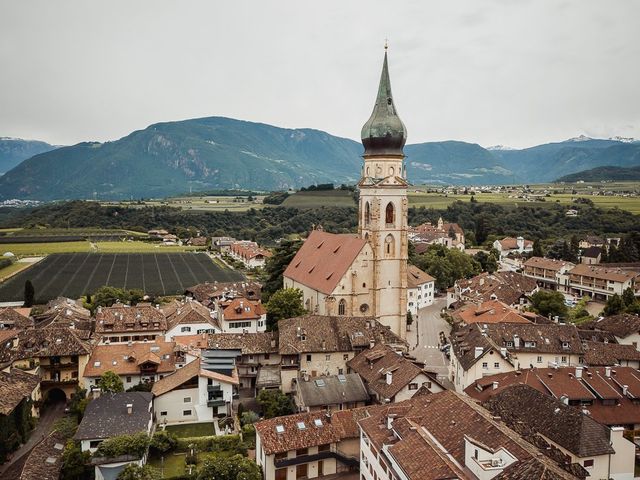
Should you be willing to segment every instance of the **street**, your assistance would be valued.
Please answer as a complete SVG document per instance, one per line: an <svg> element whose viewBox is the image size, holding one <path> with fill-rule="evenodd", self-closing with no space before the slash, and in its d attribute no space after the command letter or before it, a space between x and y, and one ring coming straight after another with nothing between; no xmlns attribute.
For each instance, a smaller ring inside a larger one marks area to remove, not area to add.
<svg viewBox="0 0 640 480"><path fill-rule="evenodd" d="M414 356L420 361L425 363L426 370L437 373L439 379L447 377L448 371L448 360L445 355L441 352L438 345L440 340L439 333L444 332L447 337L450 331L450 327L447 322L440 317L440 311L446 307L446 297L435 298L433 305L424 308L418 311L418 314L411 326L411 331L407 332L407 340L410 346L409 353Z"/></svg>

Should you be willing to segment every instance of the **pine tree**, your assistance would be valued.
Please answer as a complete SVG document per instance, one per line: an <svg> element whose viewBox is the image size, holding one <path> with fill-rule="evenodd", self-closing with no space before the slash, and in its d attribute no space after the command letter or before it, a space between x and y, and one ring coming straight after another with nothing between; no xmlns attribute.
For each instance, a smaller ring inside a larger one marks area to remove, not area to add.
<svg viewBox="0 0 640 480"><path fill-rule="evenodd" d="M35 290L31 281L28 279L25 283L24 294L24 307L31 307L34 305L35 301Z"/></svg>

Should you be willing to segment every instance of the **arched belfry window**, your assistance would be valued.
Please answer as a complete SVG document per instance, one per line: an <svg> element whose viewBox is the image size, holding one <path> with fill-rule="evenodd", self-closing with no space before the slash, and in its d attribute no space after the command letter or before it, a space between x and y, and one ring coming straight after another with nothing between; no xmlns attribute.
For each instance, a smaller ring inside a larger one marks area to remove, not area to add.
<svg viewBox="0 0 640 480"><path fill-rule="evenodd" d="M395 239L393 235L390 234L386 236L384 246L385 256L394 256L395 254Z"/></svg>
<svg viewBox="0 0 640 480"><path fill-rule="evenodd" d="M346 301L343 299L342 298L339 302L338 309L338 315L345 315L346 309Z"/></svg>
<svg viewBox="0 0 640 480"><path fill-rule="evenodd" d="M395 222L395 211L394 206L392 202L389 202L386 207L385 212L385 220L386 226L394 226Z"/></svg>
<svg viewBox="0 0 640 480"><path fill-rule="evenodd" d="M371 218L370 205L368 201L365 203L364 220L365 226L369 226Z"/></svg>

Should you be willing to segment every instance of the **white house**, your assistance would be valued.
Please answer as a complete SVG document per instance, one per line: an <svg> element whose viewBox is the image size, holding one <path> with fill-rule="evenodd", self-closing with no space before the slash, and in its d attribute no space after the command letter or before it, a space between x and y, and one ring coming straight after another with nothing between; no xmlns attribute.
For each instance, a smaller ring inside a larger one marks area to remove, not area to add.
<svg viewBox="0 0 640 480"><path fill-rule="evenodd" d="M167 331L165 335L166 341L172 341L175 337L189 335L194 335L206 333L219 333L221 330L219 323L215 317L215 313L197 301L187 297L186 301L176 302L171 307L167 315Z"/></svg>
<svg viewBox="0 0 640 480"><path fill-rule="evenodd" d="M212 422L216 417L231 415L234 387L238 385L238 375L234 365L229 373L222 373L210 369L200 358L154 384L152 390L157 422L168 424Z"/></svg>
<svg viewBox="0 0 640 480"><path fill-rule="evenodd" d="M217 314L223 333L253 333L264 332L266 329L266 311L263 305L259 302L251 301L243 297L236 297L230 300L222 300L217 303Z"/></svg>
<svg viewBox="0 0 640 480"><path fill-rule="evenodd" d="M501 240L494 240L493 246L500 254L501 259L513 253L521 254L528 253L533 251L533 241L524 239L524 238L520 236L516 238L506 237Z"/></svg>
<svg viewBox="0 0 640 480"><path fill-rule="evenodd" d="M408 265L407 270L407 311L416 316L419 310L425 307L433 304L435 289L435 279L414 265Z"/></svg>

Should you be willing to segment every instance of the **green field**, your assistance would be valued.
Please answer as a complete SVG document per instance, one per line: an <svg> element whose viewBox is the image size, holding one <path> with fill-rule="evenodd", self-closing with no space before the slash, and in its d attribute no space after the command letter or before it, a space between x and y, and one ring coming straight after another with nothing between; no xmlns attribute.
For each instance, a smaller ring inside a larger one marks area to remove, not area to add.
<svg viewBox="0 0 640 480"><path fill-rule="evenodd" d="M313 208L325 206L342 207L352 207L356 206L352 192L343 190L321 190L319 191L310 191L298 192L290 196L283 202L282 206L288 207L305 208Z"/></svg>
<svg viewBox="0 0 640 480"><path fill-rule="evenodd" d="M25 262L16 262L4 268L0 269L0 282L4 281L7 278L19 272L32 265L31 263Z"/></svg>
<svg viewBox="0 0 640 480"><path fill-rule="evenodd" d="M5 244L0 244L0 255L5 253L10 252L19 257L26 256L37 256L58 253L79 253L86 252L109 253L167 253L184 252L198 250L198 247L182 246L163 246L156 243L151 243L135 241L113 242L100 242L92 243L88 241L78 241L76 242L25 243Z"/></svg>

